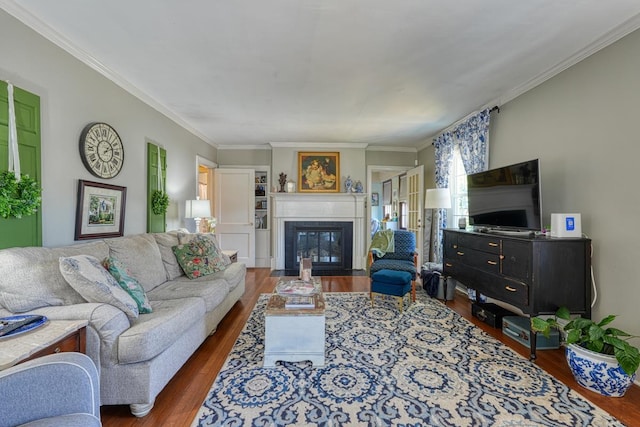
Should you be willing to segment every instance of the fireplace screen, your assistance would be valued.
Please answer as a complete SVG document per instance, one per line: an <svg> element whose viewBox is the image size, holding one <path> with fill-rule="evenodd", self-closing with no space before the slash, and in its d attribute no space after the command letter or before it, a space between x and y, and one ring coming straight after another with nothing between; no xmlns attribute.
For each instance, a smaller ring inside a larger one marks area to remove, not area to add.
<svg viewBox="0 0 640 427"><path fill-rule="evenodd" d="M311 258L314 270L331 269L352 269L352 222L305 222L295 221L285 223L285 269L297 269L302 258Z"/></svg>
<svg viewBox="0 0 640 427"><path fill-rule="evenodd" d="M298 264L302 258L311 258L313 263L340 263L342 258L342 250L341 245L343 240L342 231L301 231L297 233L297 260Z"/></svg>

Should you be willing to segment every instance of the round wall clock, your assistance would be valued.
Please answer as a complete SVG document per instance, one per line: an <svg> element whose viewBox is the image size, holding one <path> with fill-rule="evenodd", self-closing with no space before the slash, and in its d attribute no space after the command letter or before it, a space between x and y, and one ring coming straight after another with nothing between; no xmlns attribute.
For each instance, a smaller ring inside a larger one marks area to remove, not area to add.
<svg viewBox="0 0 640 427"><path fill-rule="evenodd" d="M94 176L107 179L115 177L121 170L124 162L124 151L122 142L119 136L113 127L105 123L95 122L97 123L89 123L83 130L81 134L79 144L80 154L82 161L85 166Z"/></svg>

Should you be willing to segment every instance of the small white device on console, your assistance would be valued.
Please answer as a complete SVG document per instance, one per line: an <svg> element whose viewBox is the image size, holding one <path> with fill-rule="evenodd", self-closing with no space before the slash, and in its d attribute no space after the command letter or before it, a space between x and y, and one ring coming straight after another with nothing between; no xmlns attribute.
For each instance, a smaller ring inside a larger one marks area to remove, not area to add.
<svg viewBox="0 0 640 427"><path fill-rule="evenodd" d="M578 238L582 237L581 224L581 214L577 213L551 213L551 237L572 238Z"/></svg>

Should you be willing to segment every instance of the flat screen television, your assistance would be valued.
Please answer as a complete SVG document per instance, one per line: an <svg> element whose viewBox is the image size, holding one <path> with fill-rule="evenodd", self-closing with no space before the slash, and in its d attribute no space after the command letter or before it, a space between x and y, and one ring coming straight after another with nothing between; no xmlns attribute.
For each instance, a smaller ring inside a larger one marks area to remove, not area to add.
<svg viewBox="0 0 640 427"><path fill-rule="evenodd" d="M541 211L540 168L538 159L527 161L468 175L467 181L469 224L478 229L486 228L490 230L521 231L542 231Z"/></svg>

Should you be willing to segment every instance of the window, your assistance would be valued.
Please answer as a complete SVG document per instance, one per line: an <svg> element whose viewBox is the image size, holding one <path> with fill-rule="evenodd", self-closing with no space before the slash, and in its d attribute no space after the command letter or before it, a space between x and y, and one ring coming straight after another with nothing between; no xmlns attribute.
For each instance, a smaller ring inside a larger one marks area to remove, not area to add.
<svg viewBox="0 0 640 427"><path fill-rule="evenodd" d="M464 223L468 224L468 212L467 189L467 177L458 147L456 146L454 149L452 164L450 175L450 190L452 198L451 220L450 221L449 227L456 227L460 218L464 218L466 222Z"/></svg>

